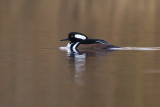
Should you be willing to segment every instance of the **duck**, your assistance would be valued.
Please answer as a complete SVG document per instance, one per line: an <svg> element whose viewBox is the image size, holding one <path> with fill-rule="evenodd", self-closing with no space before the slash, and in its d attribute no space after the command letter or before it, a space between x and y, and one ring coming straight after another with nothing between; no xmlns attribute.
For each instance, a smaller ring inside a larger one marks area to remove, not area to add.
<svg viewBox="0 0 160 107"><path fill-rule="evenodd" d="M68 35L68 37L64 39L59 40L62 41L70 41L67 45L66 47L71 50L71 52L83 51L86 50L84 51L88 50L92 50L96 51L101 50L108 50L112 48L120 48L117 46L113 45L110 43L104 40L98 39L89 39L85 34L77 32L70 32Z"/></svg>

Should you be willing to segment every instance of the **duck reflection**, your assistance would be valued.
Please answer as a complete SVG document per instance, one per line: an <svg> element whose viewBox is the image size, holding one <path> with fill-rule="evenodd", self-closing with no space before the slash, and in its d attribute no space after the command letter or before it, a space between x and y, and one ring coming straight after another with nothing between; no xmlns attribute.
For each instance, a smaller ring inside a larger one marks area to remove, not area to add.
<svg viewBox="0 0 160 107"><path fill-rule="evenodd" d="M86 72L86 66L87 58L92 57L96 57L105 56L111 53L112 52L114 51L108 50L94 50L90 49L86 50L77 50L77 49L73 51L74 50L70 50L70 48L64 47L60 47L60 50L66 51L67 52L67 56L68 60L71 64L74 64L74 80L76 83L76 84L80 85L84 85L83 74L85 70Z"/></svg>
<svg viewBox="0 0 160 107"><path fill-rule="evenodd" d="M72 57L74 60L75 68L75 72L85 71L83 70L85 70L86 58L86 53L67 53L68 57L68 58L70 61Z"/></svg>

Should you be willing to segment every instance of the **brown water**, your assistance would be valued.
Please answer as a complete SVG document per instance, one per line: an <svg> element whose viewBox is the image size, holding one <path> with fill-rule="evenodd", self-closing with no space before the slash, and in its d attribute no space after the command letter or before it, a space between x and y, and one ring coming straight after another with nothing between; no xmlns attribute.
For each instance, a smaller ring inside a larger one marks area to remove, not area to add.
<svg viewBox="0 0 160 107"><path fill-rule="evenodd" d="M67 55L67 52L59 50L59 47L64 46L68 43L64 42L60 42L59 40L66 37L68 32L75 31L84 33L91 38L103 39L115 45L123 47L160 47L160 19L160 1L158 0L91 0L70 0L66 1L62 0L30 0L1 0L0 3L0 86L0 107L81 107L159 107L160 103L160 63L159 50L120 50L111 52L89 53L71 55Z"/></svg>

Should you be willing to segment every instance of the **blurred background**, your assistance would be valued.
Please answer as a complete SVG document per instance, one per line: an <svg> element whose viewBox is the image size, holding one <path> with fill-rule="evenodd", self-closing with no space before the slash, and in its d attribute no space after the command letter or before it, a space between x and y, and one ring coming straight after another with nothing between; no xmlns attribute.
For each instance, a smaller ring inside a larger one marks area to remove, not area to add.
<svg viewBox="0 0 160 107"><path fill-rule="evenodd" d="M59 50L58 48L67 44L66 42L60 42L59 40L67 37L68 32L80 32L86 34L90 38L94 38L103 39L115 45L123 47L159 47L160 33L160 0L31 0L0 0L0 81L0 106L3 107L45 107L49 106L58 107L95 107L99 106L104 107L151 107L149 106L159 107L160 91L159 93L160 88L159 84L160 80L159 76L160 64L159 51L149 51L145 52L141 51L119 51L106 55L91 57L83 60L81 65L76 63L76 59L67 57L66 53ZM77 65L84 69L76 69Z"/></svg>

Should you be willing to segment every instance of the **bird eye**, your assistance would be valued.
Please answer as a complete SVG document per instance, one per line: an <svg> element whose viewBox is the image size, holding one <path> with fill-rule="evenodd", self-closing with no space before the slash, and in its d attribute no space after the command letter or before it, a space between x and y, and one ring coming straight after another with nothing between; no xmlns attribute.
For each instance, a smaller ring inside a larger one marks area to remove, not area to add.
<svg viewBox="0 0 160 107"><path fill-rule="evenodd" d="M71 39L72 38L75 36L71 35Z"/></svg>

